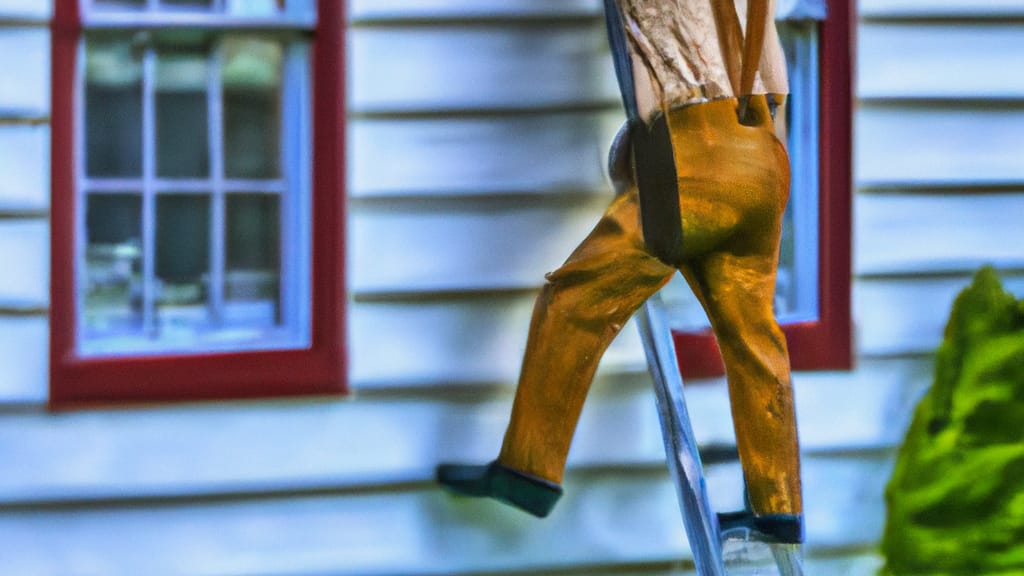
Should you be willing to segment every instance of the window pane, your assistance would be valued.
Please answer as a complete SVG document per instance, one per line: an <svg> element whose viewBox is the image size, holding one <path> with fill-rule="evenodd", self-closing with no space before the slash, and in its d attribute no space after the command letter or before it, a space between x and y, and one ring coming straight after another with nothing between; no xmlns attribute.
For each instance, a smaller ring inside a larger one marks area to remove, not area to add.
<svg viewBox="0 0 1024 576"><path fill-rule="evenodd" d="M227 200L227 268L232 269L253 269L276 271L279 259L279 201L277 196L272 194L230 194Z"/></svg>
<svg viewBox="0 0 1024 576"><path fill-rule="evenodd" d="M229 37L223 43L224 57L223 80L224 87L225 173L228 178L275 178L280 176L280 147L281 107L280 103L282 48L277 42L241 37Z"/></svg>
<svg viewBox="0 0 1024 576"><path fill-rule="evenodd" d="M783 221L783 231L781 240L779 264L778 265L774 303L775 314L779 317L784 317L799 312L799 303L797 297L797 275L798 271L795 263L796 231L794 224L792 205L788 205L784 214Z"/></svg>
<svg viewBox="0 0 1024 576"><path fill-rule="evenodd" d="M225 298L228 303L226 314L228 320L240 323L270 325L279 323L280 273L280 231L279 199L276 195L264 194L233 194L228 196L226 207L227 228L226 233L226 253Z"/></svg>
<svg viewBox="0 0 1024 576"><path fill-rule="evenodd" d="M819 156L817 22L785 23L780 30L789 69L790 93L785 110L787 145L791 162L791 191L785 216L776 297L776 312L783 321L813 321L819 317L818 302L819 271L818 267L819 183L818 168Z"/></svg>
<svg viewBox="0 0 1024 576"><path fill-rule="evenodd" d="M208 115L207 95L208 65L206 51L173 51L165 49L159 52L156 69L156 160L158 176L168 178L205 178L209 176Z"/></svg>
<svg viewBox="0 0 1024 576"><path fill-rule="evenodd" d="M86 174L92 177L140 177L142 170L142 73L141 59L133 49L129 39L123 37L110 39L91 38L86 42L85 141Z"/></svg>
<svg viewBox="0 0 1024 576"><path fill-rule="evenodd" d="M89 71L83 78L86 97L99 90L119 94L130 90L132 106L95 97L83 109L83 125L92 141L82 143L91 177L132 177L138 180L138 194L82 191L87 226L84 300L80 350L85 355L178 353L183 352L290 348L309 344L308 123L308 52L289 36L172 28L131 34L100 31L88 33ZM132 153L127 162L114 153L93 157L115 143ZM134 138L106 137L116 131L111 125L131 126ZM156 182L144 180L143 165L151 153ZM241 181L273 180L255 185L252 192L236 192ZM145 126L145 105L152 105L153 126ZM231 10L233 0L213 4ZM222 164L225 183L213 170Z"/></svg>
<svg viewBox="0 0 1024 576"><path fill-rule="evenodd" d="M83 336L89 337L137 334L142 331L142 277L141 220L142 202L140 194L92 194L87 195L86 208L85 287Z"/></svg>
<svg viewBox="0 0 1024 576"><path fill-rule="evenodd" d="M210 217L210 202L208 194L166 194L158 197L156 204L156 256L155 267L158 286L157 302L162 316L165 307L178 307L204 304L206 300L210 247L209 241ZM159 324L163 325L165 319L160 317Z"/></svg>

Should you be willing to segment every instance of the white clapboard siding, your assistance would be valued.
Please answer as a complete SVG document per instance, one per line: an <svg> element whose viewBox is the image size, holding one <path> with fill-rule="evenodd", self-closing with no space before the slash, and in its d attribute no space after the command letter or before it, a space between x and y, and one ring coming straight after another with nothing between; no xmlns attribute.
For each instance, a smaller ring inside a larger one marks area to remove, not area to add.
<svg viewBox="0 0 1024 576"><path fill-rule="evenodd" d="M349 0L349 18L355 23L366 20L402 19L419 18L423 19L484 17L489 18L543 17L562 16L584 16L600 14L601 6L600 0L476 0L471 4L458 0Z"/></svg>
<svg viewBox="0 0 1024 576"><path fill-rule="evenodd" d="M525 341L533 297L525 295L484 298L466 302L437 301L431 302L355 303L349 310L350 379L359 385L382 386L392 383L400 383L406 386L510 381L517 372Z"/></svg>
<svg viewBox="0 0 1024 576"><path fill-rule="evenodd" d="M589 201L582 199L567 207L554 203L477 201L460 203L458 210L428 209L384 203L371 209L360 209L351 227L350 242L354 291L359 293L536 287L543 281L542 274L557 267L596 222L607 200L597 197ZM1024 228L1021 224L1024 202L1024 194L860 194L855 200L855 273L867 274L973 270L987 263L1014 267L1024 265Z"/></svg>
<svg viewBox="0 0 1024 576"><path fill-rule="evenodd" d="M350 226L349 243L354 290L357 295L362 292L483 289L537 287L543 283L543 274L558 267L598 221L610 198L591 195L578 198L575 202L509 201L452 202L430 207L383 203L379 206L359 209Z"/></svg>
<svg viewBox="0 0 1024 576"><path fill-rule="evenodd" d="M154 407L52 414L42 410L47 382L46 258L31 256L47 250L44 221L20 217L47 209L46 127L49 74L46 27L23 22L50 13L46 3L0 0L0 21L20 23L0 30L0 117L14 117L16 125L0 126L0 171L19 169L19 177L0 177L0 231L33 227L43 244L19 243L11 261L30 273L0 280L0 436L0 574L398 574L543 573L690 574L685 537L666 469L658 422L636 328L627 326L602 363L572 450L564 503L543 523L492 503L450 499L431 482L438 461L490 459L501 444L536 289L594 222L610 197L602 171L608 139L621 115L597 0L351 0L349 48L349 264L351 397ZM884 521L883 489L911 410L932 378L932 353L954 295L971 280L969 270L994 256L1011 289L1024 294L1024 248L1011 215L1019 213L1024 181L1020 79L991 74L992 68L1017 69L1019 22L994 22L992 16L1024 13L1012 2L864 0L861 55L856 177L854 298L858 359L853 372L801 372L794 376L802 448L809 542L809 574L874 574L882 561L873 552ZM734 443L725 383L712 379L691 384L686 392L697 435L705 445L726 449ZM707 468L715 508L736 508L742 495L737 464L716 462ZM956 87L942 83L943 70L959 70L967 81ZM989 17L973 26L959 26L958 15Z"/></svg>
<svg viewBox="0 0 1024 576"><path fill-rule="evenodd" d="M858 14L863 18L921 17L968 19L972 18L1018 16L1024 15L1024 7L1019 0L858 0Z"/></svg>
<svg viewBox="0 0 1024 576"><path fill-rule="evenodd" d="M541 522L492 502L456 500L434 489L376 493L327 494L274 500L187 502L171 505L139 505L6 512L0 518L0 538L7 549L0 559L0 572L12 574L302 574L323 573L366 576L377 574L458 574L510 570L543 574L558 569L682 561L689 555L668 472L658 469L639 473L580 474L567 479L568 493L550 517ZM881 535L881 521L853 522L853 518L880 518L884 480L892 460L888 453L856 459L807 458L804 468L808 484L828 488L808 494L808 541L811 554L820 549L869 545ZM820 515L827 507L836 514Z"/></svg>
<svg viewBox="0 0 1024 576"><path fill-rule="evenodd" d="M609 197L604 174L605 159L610 141L622 120L622 114L571 113L567 114L537 114L496 117L483 117L404 119L353 119L348 126L348 167L349 195L354 198L393 196L468 195L596 191ZM550 161L556 155L559 162Z"/></svg>
<svg viewBox="0 0 1024 576"><path fill-rule="evenodd" d="M1024 182L1024 109L1013 107L959 107L954 105L929 107L862 105L856 114L855 177L860 186L897 186L902 185L925 186L933 184L973 186Z"/></svg>
<svg viewBox="0 0 1024 576"><path fill-rule="evenodd" d="M47 115L49 111L50 69L49 52L49 31L42 27L0 27L0 117L10 116L38 117Z"/></svg>
<svg viewBox="0 0 1024 576"><path fill-rule="evenodd" d="M256 402L125 411L90 411L50 415L28 412L6 414L0 421L0 442L11 465L0 478L0 508L28 503L88 502L98 500L179 498L334 489L367 489L412 482L430 482L434 466L440 461L487 461L497 454L508 417L513 387L506 384L489 399L472 402L449 402L441 398L419 400L370 397L347 402ZM824 459L835 453L888 450L898 445L912 406L930 381L931 368L928 358L867 360L855 375L829 372L797 374L795 381L801 446L809 457ZM645 374L626 377L600 377L585 408L570 458L570 470L583 470L630 466L640 470L661 468L664 454L653 394ZM696 434L704 444L725 447L735 444L723 380L693 384L685 391ZM808 492L828 492L829 486L811 486ZM721 498L728 498L732 490L722 490Z"/></svg>
<svg viewBox="0 0 1024 576"><path fill-rule="evenodd" d="M52 14L52 0L0 0L0 18L35 19L44 21Z"/></svg>
<svg viewBox="0 0 1024 576"><path fill-rule="evenodd" d="M853 307L859 353L863 355L897 355L930 353L939 345L951 306L957 294L970 283L970 276L915 277L861 279L856 282L853 293ZM1024 298L1024 278L1015 272L1003 278L1006 289Z"/></svg>
<svg viewBox="0 0 1024 576"><path fill-rule="evenodd" d="M356 386L374 388L513 382L518 371L533 298L531 293L486 296L476 299L365 303L353 304L350 311L351 356L351 377ZM862 354L912 354L928 352L937 345L948 309L956 292L969 282L968 275L950 278L871 278L858 280L854 287L854 315ZM10 344L0 348L0 354L11 355L0 372L0 397L14 401L20 398L45 399L46 318L12 318L4 319L0 326L0 337ZM627 326L606 357L604 367L613 371L635 370L643 364L643 354L633 327ZM1008 287L1022 293L1017 277L1008 277Z"/></svg>
<svg viewBox="0 0 1024 576"><path fill-rule="evenodd" d="M372 22L416 19L431 20L443 19L504 18L554 18L598 16L602 14L602 0L479 0L469 6L458 0L351 0L349 8L350 20L357 25ZM792 14L818 14L818 7L825 0L782 0L776 7L781 18ZM806 4L812 7L808 10L800 5Z"/></svg>
<svg viewBox="0 0 1024 576"><path fill-rule="evenodd" d="M590 24L562 24L537 28L523 24L468 27L460 25L403 28L356 28L349 33L349 106L354 113L415 112L582 107L614 103L618 97L605 34L601 27Z"/></svg>
<svg viewBox="0 0 1024 576"><path fill-rule="evenodd" d="M49 226L47 220L37 219L0 219L0 306L27 308L44 308L49 299Z"/></svg>
<svg viewBox="0 0 1024 576"><path fill-rule="evenodd" d="M1009 72L1024 69L1024 21L1012 20L1007 23L920 25L883 23L862 25L858 32L858 93L861 98L893 97L956 98L1024 98L1024 75Z"/></svg>
<svg viewBox="0 0 1024 576"><path fill-rule="evenodd" d="M49 128L45 126L37 126L16 124L7 126L0 122L0 172L3 176L0 180L0 212L7 210L40 210L49 207Z"/></svg>
<svg viewBox="0 0 1024 576"><path fill-rule="evenodd" d="M389 381L404 385L459 384L482 382L506 382L514 378L521 357L532 301L530 294L516 295L491 295L472 301L442 300L419 302L356 303L352 308L350 321L352 356L353 380L378 387ZM956 294L970 282L970 275L966 272L952 275L899 276L883 275L859 278L853 285L853 315L859 353L868 355L930 353L938 345L950 307ZM606 367L634 367L642 363L643 355L635 332L628 325L605 359ZM1019 273L1006 276L1007 288L1024 295ZM944 265L939 271L949 273Z"/></svg>
<svg viewBox="0 0 1024 576"><path fill-rule="evenodd" d="M886 273L903 274L914 272L968 272L987 264L1020 269L1024 267L1024 186L1020 193L990 194L862 194L855 197L854 262L855 273L875 275Z"/></svg>
<svg viewBox="0 0 1024 576"><path fill-rule="evenodd" d="M43 316L7 316L0 313L0 406L14 404L37 404L45 402L47 396L48 352L48 319ZM0 441L0 459L6 460L6 452L8 445ZM4 416L0 415L0 424L4 421Z"/></svg>

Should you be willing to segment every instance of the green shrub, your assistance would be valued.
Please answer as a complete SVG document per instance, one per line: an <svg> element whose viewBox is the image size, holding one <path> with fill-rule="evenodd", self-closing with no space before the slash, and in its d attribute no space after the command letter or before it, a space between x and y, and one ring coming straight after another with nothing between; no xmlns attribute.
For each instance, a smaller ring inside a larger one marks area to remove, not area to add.
<svg viewBox="0 0 1024 576"><path fill-rule="evenodd" d="M888 516L881 549L886 559L883 575L967 576L1024 574L1024 304L1003 289L994 270L987 267L979 271L972 282L956 299L937 357L934 384L918 405L886 491Z"/></svg>

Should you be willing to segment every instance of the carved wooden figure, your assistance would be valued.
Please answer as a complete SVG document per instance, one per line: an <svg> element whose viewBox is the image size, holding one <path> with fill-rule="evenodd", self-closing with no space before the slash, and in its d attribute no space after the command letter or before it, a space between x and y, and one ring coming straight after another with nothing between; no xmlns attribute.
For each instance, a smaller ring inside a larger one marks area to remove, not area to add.
<svg viewBox="0 0 1024 576"><path fill-rule="evenodd" d="M559 269L549 274L535 307L510 423L498 458L487 466L441 465L438 470L439 481L459 494L493 497L538 516L547 516L560 495L565 461L583 403L602 353L632 314L679 270L706 310L723 355L739 450L751 508L739 518L777 542L799 543L803 535L798 444L787 346L772 309L783 215L789 192L789 165L785 149L775 134L773 113L788 91L784 59L774 25L773 0L606 0L606 10L619 79L630 121L612 149L612 171L619 193L595 228Z"/></svg>

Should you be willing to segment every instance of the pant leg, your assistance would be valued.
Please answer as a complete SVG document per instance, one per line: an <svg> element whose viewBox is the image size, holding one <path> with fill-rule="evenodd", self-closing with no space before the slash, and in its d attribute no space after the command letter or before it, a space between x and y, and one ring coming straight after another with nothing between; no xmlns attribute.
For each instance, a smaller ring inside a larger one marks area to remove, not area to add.
<svg viewBox="0 0 1024 576"><path fill-rule="evenodd" d="M772 313L772 297L774 293L774 274L767 275L768 259L720 252L685 270L683 274L704 303L713 327L726 367L731 409L742 466L752 507L757 514L796 514L802 511L799 453L792 386L786 341Z"/></svg>
<svg viewBox="0 0 1024 576"><path fill-rule="evenodd" d="M797 514L802 508L798 443L786 340L772 314L783 215L788 197L789 182L788 159L772 133L766 98L756 95L749 100L751 125L738 125L732 102L714 102L670 116L680 173L680 199L687 258L681 270L707 312L720 347L726 369L737 442L752 506L758 514Z"/></svg>
<svg viewBox="0 0 1024 576"><path fill-rule="evenodd" d="M607 347L636 309L670 279L675 270L645 251L640 229L636 190L632 189L615 200L596 227L560 268L547 276L547 282L536 302L530 327L525 355L510 421L498 462L555 483L561 483L567 455L581 410L599 361Z"/></svg>

